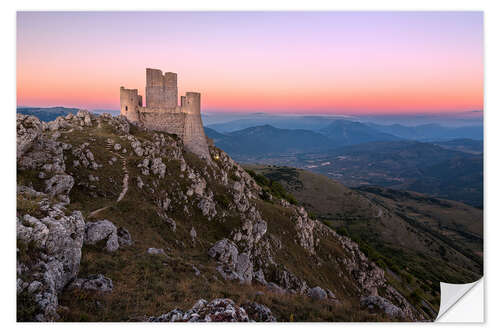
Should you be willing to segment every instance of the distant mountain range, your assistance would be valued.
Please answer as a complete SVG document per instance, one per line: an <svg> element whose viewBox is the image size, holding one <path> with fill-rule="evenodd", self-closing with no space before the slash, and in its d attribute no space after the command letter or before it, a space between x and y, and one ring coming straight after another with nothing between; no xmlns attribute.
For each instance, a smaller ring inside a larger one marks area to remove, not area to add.
<svg viewBox="0 0 500 333"><path fill-rule="evenodd" d="M411 127L398 124L390 125L382 125L371 123L367 123L366 125L381 132L396 136L402 138L412 140L434 141L435 140L448 140L452 139L465 138L477 140L483 140L483 126L452 127L446 127L436 124L428 124Z"/></svg>
<svg viewBox="0 0 500 333"><path fill-rule="evenodd" d="M259 126L247 128L242 130L224 134L219 133L214 130L209 128L205 128L205 132L207 136L213 139L216 145L231 154L236 155L264 156L279 153L294 153L326 150L334 147L334 142L327 137L319 133L307 130L301 130L279 129L269 125Z"/></svg>
<svg viewBox="0 0 500 333"><path fill-rule="evenodd" d="M329 126L322 128L318 132L309 130L299 129L281 129L268 125L251 127L241 130L228 133L220 133L211 128L205 127L205 131L206 135L214 140L215 144L229 153L238 156L267 156L275 154L303 153L325 151L344 146L362 143L380 141L396 141L402 139L395 136L381 132L361 123L341 120L337 120L332 122Z"/></svg>
<svg viewBox="0 0 500 333"><path fill-rule="evenodd" d="M369 185L387 186L396 189L417 191L435 196L464 202L477 207L483 207L483 168L482 141L469 139L456 139L448 141L424 142L408 140L382 132L363 123L340 120L335 120L319 131L279 129L269 125L258 126L223 134L205 127L206 135L212 138L217 146L228 152L236 160L243 163L254 163L300 167L329 176L350 187Z"/></svg>
<svg viewBox="0 0 500 333"><path fill-rule="evenodd" d="M385 125L374 122L372 119L365 121L361 121L354 118L339 116L283 116L259 114L254 114L252 117L248 116L237 119L232 119L228 121L221 121L224 117L216 117L212 115L205 115L206 122L206 126L224 134L252 127L267 125L282 129L301 129L315 131L323 134L326 126L339 127L350 127L354 130L357 126L363 132L367 131L367 126L379 133L383 133L404 139L412 140L427 141L448 140L462 138L467 138L477 140L483 140L483 126L479 124L477 120L471 121L472 125L451 127L442 125L435 123L422 124L414 126L403 125L398 123L390 125Z"/></svg>
<svg viewBox="0 0 500 333"><path fill-rule="evenodd" d="M277 116L262 114L254 114L253 117L249 117L240 119L236 119L224 122L216 123L211 123L207 126L221 133L228 133L252 127L268 125L282 129L301 129L317 131L323 128L330 122L339 118L338 116ZM209 120L210 116L204 116Z"/></svg>

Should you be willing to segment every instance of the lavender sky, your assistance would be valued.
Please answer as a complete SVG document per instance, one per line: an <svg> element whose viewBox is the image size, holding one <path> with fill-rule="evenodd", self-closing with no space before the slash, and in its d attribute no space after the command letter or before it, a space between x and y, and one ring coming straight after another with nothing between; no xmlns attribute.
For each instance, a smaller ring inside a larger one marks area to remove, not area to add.
<svg viewBox="0 0 500 333"><path fill-rule="evenodd" d="M96 109L119 109L119 87L136 88L144 95L145 68L150 67L178 73L179 93L198 91L202 93L202 111L373 115L380 114L454 114L483 109L483 17L481 12L19 12L17 18L17 104L25 106L63 106Z"/></svg>

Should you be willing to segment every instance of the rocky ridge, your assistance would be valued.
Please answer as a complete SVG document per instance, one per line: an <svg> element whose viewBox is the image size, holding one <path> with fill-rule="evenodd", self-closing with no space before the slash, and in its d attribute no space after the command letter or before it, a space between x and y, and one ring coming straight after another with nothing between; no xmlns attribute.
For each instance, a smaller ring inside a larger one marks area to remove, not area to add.
<svg viewBox="0 0 500 333"><path fill-rule="evenodd" d="M126 247L133 247L135 242L127 229L116 225L112 218L97 218L117 202L124 201L135 191L153 198L155 214L175 240L172 246L184 249L190 247L208 256L215 264L216 272L222 281L241 283L241 288L251 285L282 295L301 295L332 304L342 304L347 296L356 298L371 310L377 308L391 318L406 320L422 320L423 316L414 310L410 303L389 284L382 269L368 260L354 241L338 234L317 220L310 218L304 208L276 199L262 201L262 190L250 175L222 151L215 147L209 149L214 163L192 157L175 137L141 128L139 124L131 124L124 117L96 116L84 110L46 123L32 116L17 115L18 205L17 229L18 247L18 296L30 299L35 306L28 314L32 320L58 320L58 296L66 289L84 289L112 293L114 281L98 273L83 278L78 276L83 247L94 246L99 251L114 252ZM250 320L271 321L273 311L259 303L240 307L231 300L215 299L210 302L201 300L189 311L173 310L158 317L151 317L151 321L178 321ZM342 287L302 275L300 266L289 260L292 249L308 265L336 273L329 280L342 279ZM88 199L103 197L110 202L106 206L95 206L86 219L81 211L71 209L76 203L69 198L83 192ZM100 152L88 131L107 131L112 134ZM148 250L168 257L175 256L175 251L149 246ZM209 233L213 228L221 228L220 237ZM110 190L103 187L105 176L109 179ZM249 318L246 309L258 314L254 319ZM197 269L200 276L206 279L206 273ZM276 219L288 226L280 228ZM329 246L338 247L334 255ZM183 228L187 234L182 238ZM280 212L276 218L273 212ZM169 186L161 186L168 181Z"/></svg>

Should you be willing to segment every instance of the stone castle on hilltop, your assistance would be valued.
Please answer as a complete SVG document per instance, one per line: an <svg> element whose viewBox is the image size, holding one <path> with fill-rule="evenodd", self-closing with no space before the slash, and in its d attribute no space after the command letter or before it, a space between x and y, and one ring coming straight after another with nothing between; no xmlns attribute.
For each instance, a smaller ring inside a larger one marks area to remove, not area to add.
<svg viewBox="0 0 500 333"><path fill-rule="evenodd" d="M145 90L146 98L146 106L143 106L142 96L138 94L138 89L127 89L120 86L120 95L121 115L125 116L129 121L142 123L146 127L154 130L167 132L176 135L181 138L186 148L192 152L200 156L210 160L210 155L208 147L207 139L205 135L201 118L200 105L200 93L196 92L186 92L186 96L181 96L181 102L178 106L177 73L167 72L163 74L161 70L146 68L146 86Z"/></svg>

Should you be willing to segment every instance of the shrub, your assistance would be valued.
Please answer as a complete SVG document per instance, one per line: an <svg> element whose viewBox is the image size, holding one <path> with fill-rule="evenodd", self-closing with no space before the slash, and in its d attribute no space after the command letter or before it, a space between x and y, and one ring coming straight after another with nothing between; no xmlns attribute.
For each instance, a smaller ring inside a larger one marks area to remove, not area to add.
<svg viewBox="0 0 500 333"><path fill-rule="evenodd" d="M224 194L218 194L214 196L216 201L222 208L226 209L229 209L231 202L231 200Z"/></svg>

